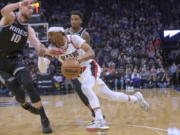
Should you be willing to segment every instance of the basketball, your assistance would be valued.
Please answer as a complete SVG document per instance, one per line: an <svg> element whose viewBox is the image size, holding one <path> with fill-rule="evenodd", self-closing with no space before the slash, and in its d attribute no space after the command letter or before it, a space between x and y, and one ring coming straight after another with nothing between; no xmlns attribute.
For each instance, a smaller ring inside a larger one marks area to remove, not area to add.
<svg viewBox="0 0 180 135"><path fill-rule="evenodd" d="M80 65L78 61L74 59L68 59L64 61L61 67L61 71L64 76L68 79L71 79L76 77L81 73L81 69Z"/></svg>

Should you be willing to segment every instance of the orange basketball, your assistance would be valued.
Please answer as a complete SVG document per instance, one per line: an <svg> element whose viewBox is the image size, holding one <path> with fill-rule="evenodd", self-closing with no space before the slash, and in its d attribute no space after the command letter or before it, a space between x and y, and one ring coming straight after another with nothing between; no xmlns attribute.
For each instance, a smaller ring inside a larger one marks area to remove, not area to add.
<svg viewBox="0 0 180 135"><path fill-rule="evenodd" d="M68 79L71 79L76 77L81 73L81 69L80 65L78 61L74 59L67 59L62 63L61 70L62 74Z"/></svg>

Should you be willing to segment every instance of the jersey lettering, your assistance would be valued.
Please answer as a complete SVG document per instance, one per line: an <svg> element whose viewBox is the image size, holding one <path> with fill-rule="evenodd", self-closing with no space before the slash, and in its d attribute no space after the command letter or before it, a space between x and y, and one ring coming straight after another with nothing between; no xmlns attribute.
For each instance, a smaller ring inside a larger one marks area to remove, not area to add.
<svg viewBox="0 0 180 135"><path fill-rule="evenodd" d="M17 43L19 43L21 39L22 36L15 33L14 33L10 41Z"/></svg>
<svg viewBox="0 0 180 135"><path fill-rule="evenodd" d="M10 30L18 34L23 36L27 36L29 34L27 32L22 29L19 28L15 26L11 25L9 29Z"/></svg>
<svg viewBox="0 0 180 135"><path fill-rule="evenodd" d="M78 51L74 51L73 53L61 56L61 58L63 61L68 58L77 58L79 55Z"/></svg>
<svg viewBox="0 0 180 135"><path fill-rule="evenodd" d="M23 49L27 42L28 36L28 24L24 24L18 23L20 22L16 19L12 24L4 27L0 28L1 29L0 32L0 39L1 43L0 50L1 51L5 54L8 53L6 54L15 53L22 53L23 51Z"/></svg>

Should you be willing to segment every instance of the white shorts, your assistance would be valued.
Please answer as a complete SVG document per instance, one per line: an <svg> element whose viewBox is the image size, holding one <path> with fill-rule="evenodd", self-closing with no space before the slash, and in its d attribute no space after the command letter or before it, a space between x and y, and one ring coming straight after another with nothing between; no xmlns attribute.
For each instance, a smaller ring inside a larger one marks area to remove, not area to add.
<svg viewBox="0 0 180 135"><path fill-rule="evenodd" d="M96 108L100 107L100 104L98 99L94 91L93 90L95 86L97 81L98 81L100 76L101 70L100 66L93 60L94 61L91 61L89 65L86 68L80 75L80 77L78 77L78 79L81 83L81 88L83 92L87 97L90 104L90 105L93 109Z"/></svg>
<svg viewBox="0 0 180 135"><path fill-rule="evenodd" d="M99 84L103 81L100 79L100 75L102 71L102 70L95 60L92 60L91 64L90 62L89 64L86 68L85 71L80 74L80 78L79 76L78 79L81 83L81 84L85 84L84 83L89 86L90 84L93 88L96 84Z"/></svg>
<svg viewBox="0 0 180 135"><path fill-rule="evenodd" d="M129 95L127 95L123 93L119 92L115 92L109 89L108 87L100 77L101 71L101 69L99 65L94 61L92 61L86 68L86 70L82 73L78 79L81 83L81 88L83 92L87 97L90 104L92 108L96 108L101 106L100 105L99 101L97 97L98 96L111 101L128 102L129 100ZM131 101L134 102L134 100Z"/></svg>

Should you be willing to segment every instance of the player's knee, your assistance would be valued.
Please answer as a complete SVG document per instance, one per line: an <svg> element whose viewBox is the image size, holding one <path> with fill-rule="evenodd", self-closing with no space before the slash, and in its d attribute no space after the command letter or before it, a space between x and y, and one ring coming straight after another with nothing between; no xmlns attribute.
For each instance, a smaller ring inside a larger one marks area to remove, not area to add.
<svg viewBox="0 0 180 135"><path fill-rule="evenodd" d="M23 86L27 91L28 94L30 98L32 103L35 103L40 101L40 97L38 93L33 85L33 82L31 77L29 71L28 71L25 69L24 69L20 71L16 74L17 79L20 81Z"/></svg>
<svg viewBox="0 0 180 135"><path fill-rule="evenodd" d="M23 89L19 88L15 93L16 101L20 103L25 103L26 98L25 93Z"/></svg>
<svg viewBox="0 0 180 135"><path fill-rule="evenodd" d="M27 91L32 89L33 85L32 79L29 72L25 69L24 69L20 71L19 71L16 76L18 80L19 81L20 81L23 86Z"/></svg>
<svg viewBox="0 0 180 135"><path fill-rule="evenodd" d="M9 89L13 92L14 92L16 99L17 102L24 103L25 101L25 92L22 90L21 89L19 85L19 84L16 79L12 77L13 78L9 78L6 82L6 84L8 88Z"/></svg>

